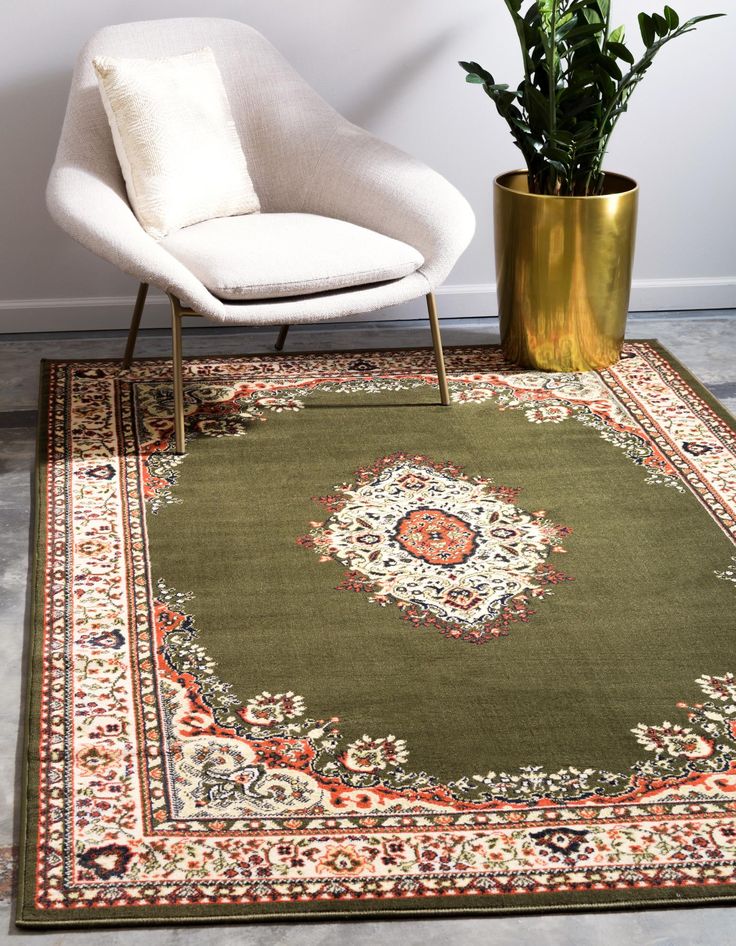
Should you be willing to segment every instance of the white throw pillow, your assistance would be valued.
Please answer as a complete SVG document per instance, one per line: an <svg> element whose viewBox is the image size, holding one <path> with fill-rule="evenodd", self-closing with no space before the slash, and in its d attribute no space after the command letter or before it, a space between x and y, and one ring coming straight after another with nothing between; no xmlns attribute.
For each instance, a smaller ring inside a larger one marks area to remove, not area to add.
<svg viewBox="0 0 736 946"><path fill-rule="evenodd" d="M152 60L97 57L93 62L131 205L143 228L158 240L175 230L212 218L252 213L260 210L225 90L212 50L206 48L180 56Z"/></svg>

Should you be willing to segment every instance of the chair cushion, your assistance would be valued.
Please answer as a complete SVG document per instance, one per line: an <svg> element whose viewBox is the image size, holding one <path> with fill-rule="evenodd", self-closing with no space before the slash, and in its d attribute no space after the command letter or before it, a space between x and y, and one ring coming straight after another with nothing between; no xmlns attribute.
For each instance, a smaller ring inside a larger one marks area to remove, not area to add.
<svg viewBox="0 0 736 946"><path fill-rule="evenodd" d="M229 300L261 300L318 293L402 278L416 271L424 262L422 255L410 245L348 222L316 215L296 213L262 214L230 217L206 221L173 233L163 240L161 245L184 265L217 297Z"/></svg>
<svg viewBox="0 0 736 946"><path fill-rule="evenodd" d="M157 240L176 229L216 217L255 212L260 209L222 79L212 49L207 48L177 56L152 60L97 57L93 62L130 203L143 228Z"/></svg>

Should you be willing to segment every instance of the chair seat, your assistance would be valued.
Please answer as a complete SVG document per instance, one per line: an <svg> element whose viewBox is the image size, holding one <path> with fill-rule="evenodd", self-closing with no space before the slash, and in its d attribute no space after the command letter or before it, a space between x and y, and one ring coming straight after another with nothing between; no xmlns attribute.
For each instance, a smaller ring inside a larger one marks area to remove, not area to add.
<svg viewBox="0 0 736 946"><path fill-rule="evenodd" d="M259 300L314 294L403 278L419 269L425 260L414 247L371 230L344 221L317 215L297 213L257 213L209 220L177 231L161 241L161 246L188 268L212 294L220 298L234 301Z"/></svg>

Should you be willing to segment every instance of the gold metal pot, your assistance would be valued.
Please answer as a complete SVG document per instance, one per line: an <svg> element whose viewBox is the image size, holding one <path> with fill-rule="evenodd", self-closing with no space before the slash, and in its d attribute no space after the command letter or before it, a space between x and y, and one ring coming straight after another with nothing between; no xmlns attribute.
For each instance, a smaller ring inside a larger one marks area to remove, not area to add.
<svg viewBox="0 0 736 946"><path fill-rule="evenodd" d="M514 171L499 176L494 183L494 220L498 302L502 344L506 358L524 367L554 371L575 371L604 368L619 359L625 331L634 252L638 195L638 184L626 176L606 173L604 193L600 196L570 197L536 195L528 192L526 171Z"/></svg>

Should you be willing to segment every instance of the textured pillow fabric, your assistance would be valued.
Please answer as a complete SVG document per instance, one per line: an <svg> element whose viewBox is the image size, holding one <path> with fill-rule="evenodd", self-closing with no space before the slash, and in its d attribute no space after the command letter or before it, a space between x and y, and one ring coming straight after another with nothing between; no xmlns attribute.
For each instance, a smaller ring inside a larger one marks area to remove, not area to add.
<svg viewBox="0 0 736 946"><path fill-rule="evenodd" d="M263 214L209 220L173 233L162 242L162 247L187 267L218 298L237 301L270 299L306 295L400 279L418 270L424 262L423 257L413 246L351 223L318 215L295 213Z"/></svg>
<svg viewBox="0 0 736 946"><path fill-rule="evenodd" d="M99 57L92 60L131 205L144 229L158 240L174 230L213 218L253 213L260 210L225 90L212 50L206 48L182 55L154 60Z"/></svg>

